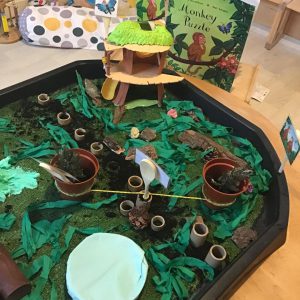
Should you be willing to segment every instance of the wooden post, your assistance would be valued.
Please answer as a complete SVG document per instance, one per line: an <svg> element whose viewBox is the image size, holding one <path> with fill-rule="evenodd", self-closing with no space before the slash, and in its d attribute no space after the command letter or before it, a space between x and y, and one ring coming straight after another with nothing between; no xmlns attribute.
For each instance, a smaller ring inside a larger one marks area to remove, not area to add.
<svg viewBox="0 0 300 300"><path fill-rule="evenodd" d="M158 95L158 107L162 107L162 100L165 92L164 87L164 85L163 84L159 84L157 85Z"/></svg>
<svg viewBox="0 0 300 300"><path fill-rule="evenodd" d="M121 82L119 88L117 95L113 102L115 105L120 106L124 105L128 91L129 87L129 84L127 83Z"/></svg>

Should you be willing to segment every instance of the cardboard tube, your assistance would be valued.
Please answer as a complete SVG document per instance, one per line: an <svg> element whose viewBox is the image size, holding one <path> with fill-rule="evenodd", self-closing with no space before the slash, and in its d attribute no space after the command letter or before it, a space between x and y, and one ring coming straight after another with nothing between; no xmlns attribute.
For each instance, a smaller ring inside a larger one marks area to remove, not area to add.
<svg viewBox="0 0 300 300"><path fill-rule="evenodd" d="M0 298L4 300L18 300L22 298L26 295L30 293L31 289L30 283L21 272L18 268L15 262L13 261L8 252L4 247L4 246L0 244Z"/></svg>
<svg viewBox="0 0 300 300"><path fill-rule="evenodd" d="M216 268L224 261L227 255L225 248L220 245L213 245L210 249L205 259L205 262L211 266L211 267Z"/></svg>
<svg viewBox="0 0 300 300"><path fill-rule="evenodd" d="M192 228L190 235L190 237L192 244L196 249L204 244L209 232L208 227L203 223L195 223Z"/></svg>

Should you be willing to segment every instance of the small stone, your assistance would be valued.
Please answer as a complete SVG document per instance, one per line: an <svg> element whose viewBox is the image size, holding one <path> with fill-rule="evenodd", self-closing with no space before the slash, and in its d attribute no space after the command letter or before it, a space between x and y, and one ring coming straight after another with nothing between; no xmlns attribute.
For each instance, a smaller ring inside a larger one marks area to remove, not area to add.
<svg viewBox="0 0 300 300"><path fill-rule="evenodd" d="M150 221L150 216L146 208L139 209L135 207L129 212L129 215L128 215L130 223L133 225L134 229L139 230L143 229L149 225Z"/></svg>
<svg viewBox="0 0 300 300"><path fill-rule="evenodd" d="M148 156L153 160L157 159L158 157L155 148L151 145L146 145L138 149ZM136 147L132 147L128 149L128 153L126 157L124 158L127 160L134 160L135 158Z"/></svg>
<svg viewBox="0 0 300 300"><path fill-rule="evenodd" d="M148 142L152 141L156 139L156 131L150 128L146 128L141 132L140 137L140 138Z"/></svg>
<svg viewBox="0 0 300 300"><path fill-rule="evenodd" d="M136 139L140 136L140 132L138 128L136 127L132 127L130 133L130 138L132 139Z"/></svg>
<svg viewBox="0 0 300 300"><path fill-rule="evenodd" d="M247 247L252 241L256 240L257 236L257 235L256 231L252 230L252 229L245 226L241 227L240 227L235 230L233 235L232 238L231 238L238 247L238 248L243 249Z"/></svg>

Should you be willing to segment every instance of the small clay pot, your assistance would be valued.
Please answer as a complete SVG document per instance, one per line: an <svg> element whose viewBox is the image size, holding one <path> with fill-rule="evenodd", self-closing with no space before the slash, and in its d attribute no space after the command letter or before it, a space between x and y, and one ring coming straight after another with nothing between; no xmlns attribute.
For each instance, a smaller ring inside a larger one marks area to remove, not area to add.
<svg viewBox="0 0 300 300"><path fill-rule="evenodd" d="M207 199L204 203L211 208L218 209L227 207L233 204L238 196L247 191L249 183L249 180L244 180L240 185L240 191L236 193L225 193L218 190L213 186L209 183L209 178L213 178L216 179L226 172L232 170L237 164L230 163L218 162L213 163L209 162L203 167L203 175L204 183L202 188L203 196Z"/></svg>
<svg viewBox="0 0 300 300"><path fill-rule="evenodd" d="M129 176L128 183L128 187L129 191L134 192L138 192L142 190L143 188L143 179L141 177L137 176L131 176L130 178Z"/></svg>
<svg viewBox="0 0 300 300"><path fill-rule="evenodd" d="M129 200L125 200L120 203L120 213L124 216L128 216L129 212L134 208L134 203L131 201Z"/></svg>
<svg viewBox="0 0 300 300"><path fill-rule="evenodd" d="M76 199L81 200L80 196L88 194L95 182L95 179L99 171L99 163L96 157L92 153L88 151L83 149L76 148L74 149L68 149L68 151L72 151L78 154L81 167L85 170L85 173L90 175L87 180L75 183L67 183L62 181L57 178L54 178L57 189L64 195L68 196L68 199ZM50 162L51 165L55 166L60 156L56 155Z"/></svg>
<svg viewBox="0 0 300 300"><path fill-rule="evenodd" d="M15 263L10 256L7 250L0 243L0 299L7 300L18 300L29 294L31 291L31 287L30 283L21 272Z"/></svg>
<svg viewBox="0 0 300 300"><path fill-rule="evenodd" d="M75 130L74 133L74 137L76 141L83 141L85 138L86 134L86 130L82 128L79 128Z"/></svg>
<svg viewBox="0 0 300 300"><path fill-rule="evenodd" d="M137 195L136 204L136 208L139 209L144 209L149 210L150 208L150 207L152 200L152 196L153 195L149 194L149 198L148 199L144 199L142 194L138 194L140 195Z"/></svg>
<svg viewBox="0 0 300 300"><path fill-rule="evenodd" d="M225 248L220 245L213 245L210 249L205 259L205 262L211 266L211 267L216 268L224 261L227 255Z"/></svg>
<svg viewBox="0 0 300 300"><path fill-rule="evenodd" d="M57 118L58 124L60 124L62 126L66 126L70 124L72 120L70 114L66 112L61 112L57 114Z"/></svg>
<svg viewBox="0 0 300 300"><path fill-rule="evenodd" d="M196 249L204 244L209 232L208 227L203 223L194 223L190 234L190 239L192 244Z"/></svg>
<svg viewBox="0 0 300 300"><path fill-rule="evenodd" d="M95 155L96 156L100 156L101 153L103 149L103 144L102 144L99 142L95 142L90 145L90 149L91 153Z"/></svg>
<svg viewBox="0 0 300 300"><path fill-rule="evenodd" d="M162 216L154 216L151 220L151 228L152 230L157 232L158 231L162 230L165 226L166 225L165 220Z"/></svg>
<svg viewBox="0 0 300 300"><path fill-rule="evenodd" d="M50 101L50 96L49 98L48 94L44 93L40 94L38 96L38 103L43 106L48 105Z"/></svg>

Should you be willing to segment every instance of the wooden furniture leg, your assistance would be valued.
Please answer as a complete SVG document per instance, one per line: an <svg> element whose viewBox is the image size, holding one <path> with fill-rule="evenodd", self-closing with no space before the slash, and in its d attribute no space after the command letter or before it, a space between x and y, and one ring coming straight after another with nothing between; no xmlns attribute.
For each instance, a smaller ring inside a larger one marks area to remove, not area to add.
<svg viewBox="0 0 300 300"><path fill-rule="evenodd" d="M268 39L265 45L266 50L271 50L279 41L282 38L285 27L289 17L291 10L286 6L293 0L283 0L283 1L279 6L272 25L271 30L269 34Z"/></svg>
<svg viewBox="0 0 300 300"><path fill-rule="evenodd" d="M164 87L164 85L163 84L159 84L157 85L158 95L158 107L162 107L162 100L165 92Z"/></svg>
<svg viewBox="0 0 300 300"><path fill-rule="evenodd" d="M115 105L119 106L123 106L125 102L129 87L129 85L130 84L121 82L119 88L117 95L113 102Z"/></svg>

